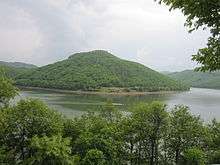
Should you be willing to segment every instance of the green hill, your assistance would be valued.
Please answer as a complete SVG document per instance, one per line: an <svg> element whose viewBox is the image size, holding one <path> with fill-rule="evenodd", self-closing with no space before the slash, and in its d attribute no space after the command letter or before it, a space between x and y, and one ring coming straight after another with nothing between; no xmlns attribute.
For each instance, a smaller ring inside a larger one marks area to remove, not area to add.
<svg viewBox="0 0 220 165"><path fill-rule="evenodd" d="M123 88L123 90L149 91L170 90L183 90L187 89L187 87L172 79L168 77L142 65L134 62L123 60L105 51L100 50L96 50L96 51L77 53L71 56L67 59L56 63L41 67L35 69L23 74L16 77L16 82L18 85L25 86L37 87L50 88L62 89L75 90L100 90L106 87L109 88Z"/></svg>
<svg viewBox="0 0 220 165"><path fill-rule="evenodd" d="M14 79L20 75L23 74L32 69L36 68L38 67L32 64L23 63L19 62L8 62L0 61L0 70L3 70L7 76L13 79Z"/></svg>
<svg viewBox="0 0 220 165"><path fill-rule="evenodd" d="M181 72L169 73L168 76L170 76L172 78L182 82L189 85L193 87L207 88L220 89L220 72L212 72L214 73L206 72L196 72L192 70L186 70Z"/></svg>
<svg viewBox="0 0 220 165"><path fill-rule="evenodd" d="M37 68L37 66L30 64L23 63L17 62L6 62L0 61L0 71L2 70L7 76L13 79L14 79L20 75L25 73L32 69Z"/></svg>

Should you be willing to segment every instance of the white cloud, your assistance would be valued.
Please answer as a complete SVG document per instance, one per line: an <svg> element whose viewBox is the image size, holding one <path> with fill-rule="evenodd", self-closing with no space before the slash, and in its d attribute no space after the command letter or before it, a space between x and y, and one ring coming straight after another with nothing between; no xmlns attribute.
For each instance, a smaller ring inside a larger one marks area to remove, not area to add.
<svg viewBox="0 0 220 165"><path fill-rule="evenodd" d="M0 44L3 45L0 49L0 60L26 61L41 65L63 59L75 52L96 49L105 49L125 59L138 61L157 70L180 70L194 66L190 59L191 54L195 53L198 48L205 45L207 33L202 31L192 34L188 34L186 28L183 27L185 19L179 11L169 12L167 7L157 4L154 0L150 1L142 0L135 1L131 0L44 0L32 1L23 0L19 1L8 1L0 2L0 14L6 17L0 20L0 34L5 39L0 38Z"/></svg>
<svg viewBox="0 0 220 165"><path fill-rule="evenodd" d="M41 42L43 38L36 25L31 15L23 10L14 7L10 7L6 5L1 5L1 9L0 31L0 37L1 35L0 42L1 47L0 50L0 54L1 60L8 60L25 61L30 62L34 59L32 59L32 55L36 50L37 48L41 46ZM14 14L12 15L8 14L8 12L12 12Z"/></svg>

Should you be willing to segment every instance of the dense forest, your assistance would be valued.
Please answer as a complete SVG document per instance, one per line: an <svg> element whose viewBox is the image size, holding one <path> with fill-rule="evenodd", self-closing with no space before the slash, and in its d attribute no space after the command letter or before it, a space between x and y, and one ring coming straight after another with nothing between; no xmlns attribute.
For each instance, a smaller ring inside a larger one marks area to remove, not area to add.
<svg viewBox="0 0 220 165"><path fill-rule="evenodd" d="M189 85L189 86L196 87L205 88L220 89L220 73L219 71L213 72L198 72L191 70L184 70L186 71L170 73L166 73L166 75L170 76L172 78L182 82Z"/></svg>
<svg viewBox="0 0 220 165"><path fill-rule="evenodd" d="M0 70L3 71L5 72L3 73L5 73L7 77L9 77L14 80L16 80L16 76L17 77L26 73L27 71L28 73L30 69L29 68L19 67L15 67L1 63L0 64Z"/></svg>
<svg viewBox="0 0 220 165"><path fill-rule="evenodd" d="M170 165L175 164L182 165L198 165L220 163L220 123L215 120L208 124L203 122L199 117L191 114L188 107L181 105L176 106L169 110L166 105L159 102L155 102L148 104L139 104L129 110L127 115L123 115L109 102L105 105L100 113L89 113L73 119L68 119L51 109L41 101L33 99L20 100L15 104L10 104L10 100L14 98L18 93L18 89L12 85L12 81L6 78L4 74L0 74L0 164L9 165L21 164L36 165L120 165L126 164L135 165L147 164L152 165L165 164Z"/></svg>
<svg viewBox="0 0 220 165"><path fill-rule="evenodd" d="M32 69L26 69L23 74L18 74L12 78L16 79L15 80L17 85L34 87L53 88L58 89L77 90L92 91L103 90L103 88L108 87L113 91L117 91L120 87L124 91L153 91L184 90L188 89L188 87L179 82L172 79L140 64L134 62L123 60L105 51L100 50L90 51L92 52L77 53L69 57L68 59L45 66Z"/></svg>

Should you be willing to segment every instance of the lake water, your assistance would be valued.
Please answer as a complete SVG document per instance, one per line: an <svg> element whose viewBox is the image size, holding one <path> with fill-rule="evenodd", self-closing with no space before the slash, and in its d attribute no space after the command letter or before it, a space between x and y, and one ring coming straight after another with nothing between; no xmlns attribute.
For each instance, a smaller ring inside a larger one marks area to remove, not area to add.
<svg viewBox="0 0 220 165"><path fill-rule="evenodd" d="M200 115L205 121L209 121L214 118L220 121L220 90L206 89L196 88L192 88L190 91L165 94L152 94L136 96L129 96L107 95L80 94L65 93L48 91L44 90L22 90L19 97L24 98L28 97L41 99L54 109L62 113L71 118L72 117L80 115L88 111L99 111L105 105L106 101L111 100L117 108L121 110L121 111L125 111L134 105L140 102L144 102L161 101L168 104L169 107L173 107L175 105L179 104L183 104L189 106L193 114Z"/></svg>

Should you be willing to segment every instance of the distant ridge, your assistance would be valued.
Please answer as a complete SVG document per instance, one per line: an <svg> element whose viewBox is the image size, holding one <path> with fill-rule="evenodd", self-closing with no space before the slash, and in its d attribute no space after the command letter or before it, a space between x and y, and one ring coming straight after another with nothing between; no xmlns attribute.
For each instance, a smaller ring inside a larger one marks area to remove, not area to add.
<svg viewBox="0 0 220 165"><path fill-rule="evenodd" d="M174 79L175 79L189 85L189 86L196 87L205 88L220 89L220 72L218 71L210 73L211 72L196 72L192 70L187 70L180 72L168 73L167 75Z"/></svg>
<svg viewBox="0 0 220 165"><path fill-rule="evenodd" d="M0 65L3 65L11 67L20 68L30 68L28 69L32 68L36 68L38 66L31 64L30 64L19 62L8 62L0 61Z"/></svg>
<svg viewBox="0 0 220 165"><path fill-rule="evenodd" d="M129 61L123 60L106 51L100 50L94 50L94 51L78 53L71 55L68 59L61 61L45 66L33 69L22 74L16 77L16 81L17 85L35 87L48 88L61 89L74 90L93 91L102 90L108 88L112 88L110 89L116 91L119 89L128 91L132 90L139 91L159 91L180 90L184 90L189 88L176 81L147 67L138 63Z"/></svg>

